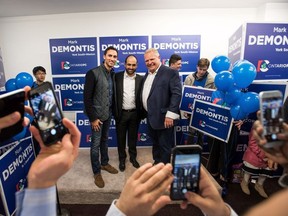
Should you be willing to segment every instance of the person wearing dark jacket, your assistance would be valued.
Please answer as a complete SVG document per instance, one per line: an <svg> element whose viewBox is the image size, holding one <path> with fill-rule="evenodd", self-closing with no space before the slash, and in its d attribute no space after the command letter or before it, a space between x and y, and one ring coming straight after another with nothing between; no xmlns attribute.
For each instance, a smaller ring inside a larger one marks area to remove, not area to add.
<svg viewBox="0 0 288 216"><path fill-rule="evenodd" d="M109 129L112 113L113 87L113 74L114 76L113 68L116 62L118 56L118 52L116 48L109 46L104 52L104 59L103 64L93 69L89 70L86 74L85 78L84 97L84 111L89 119L91 125L92 133L91 148L90 152L92 169L94 174L95 183L99 188L103 188L105 184L101 174L101 169L113 174L119 173L117 172L119 171L109 164L108 147L108 143ZM99 160L101 152L101 162Z"/></svg>
<svg viewBox="0 0 288 216"><path fill-rule="evenodd" d="M139 168L140 166L137 160L137 151L136 147L137 143L138 132L140 121L139 108L140 110L140 89L142 78L142 76L136 74L137 64L137 58L132 55L128 55L125 60L125 71L121 72L115 74L114 96L115 106L113 106L114 110L114 116L116 123L116 128L118 148L119 162L119 168L122 173L125 169L126 153L126 134L128 139L127 142L129 150L130 161L135 168Z"/></svg>

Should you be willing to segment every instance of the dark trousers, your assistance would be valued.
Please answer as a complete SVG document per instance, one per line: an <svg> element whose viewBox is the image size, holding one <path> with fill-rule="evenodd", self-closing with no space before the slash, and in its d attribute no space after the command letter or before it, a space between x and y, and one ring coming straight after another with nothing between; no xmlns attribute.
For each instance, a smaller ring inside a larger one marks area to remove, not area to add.
<svg viewBox="0 0 288 216"><path fill-rule="evenodd" d="M220 173L224 178L226 181L229 177L231 172L232 166L231 168L232 164L234 158L237 145L237 140L239 133L239 131L236 126L233 126L232 129L228 142L229 143L226 143L217 139L214 139L214 142L208 143L212 145L210 145L210 153L207 166L208 171L213 174L220 172Z"/></svg>
<svg viewBox="0 0 288 216"><path fill-rule="evenodd" d="M125 111L122 110L122 114L119 121L116 122L116 128L118 147L118 151L119 161L125 161L126 157L127 157L126 152L126 135L128 139L128 149L129 155L131 160L136 160L137 154L136 146L137 144L138 130L140 122L139 118L138 118L136 110L134 111L129 112Z"/></svg>
<svg viewBox="0 0 288 216"><path fill-rule="evenodd" d="M155 163L159 163L162 162L166 164L166 163L170 163L171 155L171 150L174 145L174 127L163 129L157 130L153 129L148 120L148 134L151 139L153 144L152 151L153 159Z"/></svg>

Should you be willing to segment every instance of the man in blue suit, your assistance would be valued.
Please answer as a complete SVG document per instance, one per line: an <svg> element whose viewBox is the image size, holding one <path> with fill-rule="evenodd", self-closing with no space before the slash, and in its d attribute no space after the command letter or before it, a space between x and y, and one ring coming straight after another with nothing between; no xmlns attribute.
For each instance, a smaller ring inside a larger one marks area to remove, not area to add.
<svg viewBox="0 0 288 216"><path fill-rule="evenodd" d="M182 94L182 88L178 71L175 70L161 64L160 56L157 49L152 48L147 50L144 55L145 63L148 71L144 77L142 91L141 95L142 97L143 112L147 115L148 135L152 139L153 145L152 152L155 165L156 164L161 162L166 163L170 163L171 149L174 145L174 130L175 120L179 118L179 106Z"/></svg>

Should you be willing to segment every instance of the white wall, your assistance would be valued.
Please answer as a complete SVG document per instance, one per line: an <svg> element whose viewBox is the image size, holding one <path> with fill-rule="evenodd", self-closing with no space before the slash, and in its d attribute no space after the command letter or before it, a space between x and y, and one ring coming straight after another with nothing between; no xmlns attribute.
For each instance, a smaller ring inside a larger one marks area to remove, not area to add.
<svg viewBox="0 0 288 216"><path fill-rule="evenodd" d="M4 18L0 19L0 46L2 50L5 74L7 79L15 77L19 72L24 71L30 72L35 65L42 65L48 70L47 80L52 80L49 71L51 71L49 47L49 39L56 38L114 36L149 35L169 35L201 34L201 57L206 57L212 60L217 55L222 54L227 55L228 45L228 39L236 30L241 25L246 22L268 22L273 21L284 22L288 22L288 3L286 4L262 4L259 8L229 9L162 10L138 11L101 12L99 13L82 13L42 16Z"/></svg>
<svg viewBox="0 0 288 216"><path fill-rule="evenodd" d="M112 36L149 35L201 34L201 56L211 59L219 54L227 54L228 46L228 39L240 25L247 21L254 21L257 11L256 9L202 9L200 10L168 10L132 11L68 14L43 16L19 17L0 19L0 44L2 50L6 79L15 77L19 72L24 71L30 72L35 65L42 65L49 71L51 71L49 47L49 39L54 38L87 37ZM46 80L52 80L49 72Z"/></svg>

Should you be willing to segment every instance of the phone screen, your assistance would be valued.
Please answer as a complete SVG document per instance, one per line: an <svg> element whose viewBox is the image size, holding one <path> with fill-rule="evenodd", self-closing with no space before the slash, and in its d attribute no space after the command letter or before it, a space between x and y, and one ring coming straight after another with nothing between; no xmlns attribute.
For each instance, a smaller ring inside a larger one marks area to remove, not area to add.
<svg viewBox="0 0 288 216"><path fill-rule="evenodd" d="M185 149L181 150L176 150L173 156L173 171L174 179L171 186L171 190L170 195L171 199L176 200L185 200L185 193L188 191L196 192L198 191L199 177L201 161L201 150Z"/></svg>
<svg viewBox="0 0 288 216"><path fill-rule="evenodd" d="M264 128L264 132L263 134L267 140L268 143L274 143L278 141L277 136L277 134L281 132L281 126L283 122L283 112L282 107L283 101L282 96L272 96L267 98L263 97L262 100L262 105L261 110L262 114L262 123Z"/></svg>
<svg viewBox="0 0 288 216"><path fill-rule="evenodd" d="M5 128L2 129L0 135L0 141L4 141L10 138L19 133L23 130L23 125L22 125L24 117L24 109L25 93L23 89L20 89L0 95L0 117L3 117L16 111L18 111L21 115L21 119L15 124L9 127Z"/></svg>
<svg viewBox="0 0 288 216"><path fill-rule="evenodd" d="M67 129L65 127L62 122L63 116L58 104L54 91L51 84L46 82L36 88L35 88L30 91L29 96L30 103L34 113L35 119L43 141L45 145L49 145L53 144L62 139L63 136L67 133Z"/></svg>

